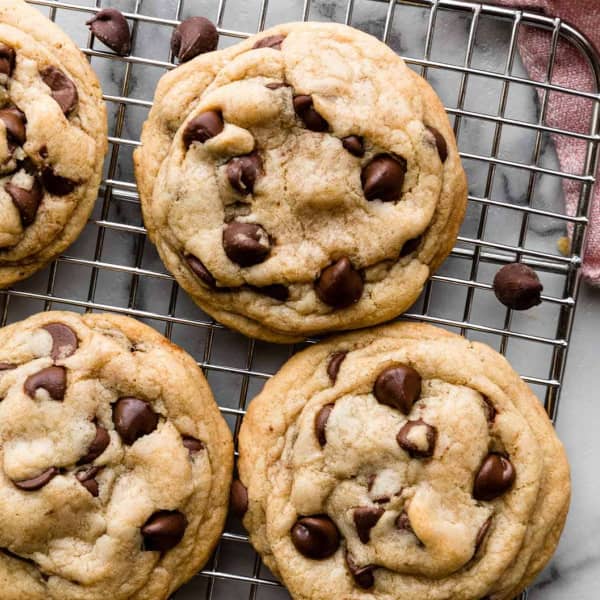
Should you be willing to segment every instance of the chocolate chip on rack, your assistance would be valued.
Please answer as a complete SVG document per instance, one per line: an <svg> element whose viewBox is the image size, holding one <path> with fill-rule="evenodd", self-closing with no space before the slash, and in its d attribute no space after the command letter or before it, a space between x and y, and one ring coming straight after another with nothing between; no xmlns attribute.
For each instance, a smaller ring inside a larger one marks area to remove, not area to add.
<svg viewBox="0 0 600 600"><path fill-rule="evenodd" d="M71 328L62 323L51 323L44 326L43 328L51 335L53 344L51 351L51 358L56 361L64 359L74 354L78 347L79 343L77 336Z"/></svg>
<svg viewBox="0 0 600 600"><path fill-rule="evenodd" d="M365 155L364 141L361 136L353 135L342 138L342 144L345 149L353 155L357 157L361 158Z"/></svg>
<svg viewBox="0 0 600 600"><path fill-rule="evenodd" d="M15 63L15 53L14 49L8 46L3 43L0 43L0 74L6 75L11 78Z"/></svg>
<svg viewBox="0 0 600 600"><path fill-rule="evenodd" d="M362 170L361 179L363 189L366 199L370 201L377 200L388 202L399 200L401 195L404 179L407 169L407 163L405 159L387 154L381 154L372 159Z"/></svg>
<svg viewBox="0 0 600 600"><path fill-rule="evenodd" d="M247 489L239 479L234 479L231 486L230 495L230 507L233 514L239 518L243 518L247 511L249 502Z"/></svg>
<svg viewBox="0 0 600 600"><path fill-rule="evenodd" d="M311 95L296 95L293 99L294 110L298 116L309 130L317 132L326 132L329 128L329 124L317 111L314 107L313 99Z"/></svg>
<svg viewBox="0 0 600 600"><path fill-rule="evenodd" d="M190 268L199 279L210 288L216 288L216 283L215 279L212 275L200 260L196 257L192 255L187 255L185 259L187 263Z"/></svg>
<svg viewBox="0 0 600 600"><path fill-rule="evenodd" d="M14 485L18 488L24 491L30 492L39 490L48 484L53 478L59 474L59 469L52 467L32 478L24 480L13 481Z"/></svg>
<svg viewBox="0 0 600 600"><path fill-rule="evenodd" d="M79 100L77 88L71 79L65 75L66 74L55 66L48 66L39 73L45 84L50 88L52 97L60 107L64 114L68 116L77 106Z"/></svg>
<svg viewBox="0 0 600 600"><path fill-rule="evenodd" d="M340 545L340 535L336 525L327 515L320 515L300 518L291 529L291 538L294 545L301 554L308 558L316 560L323 560L333 555L338 549Z"/></svg>
<svg viewBox="0 0 600 600"><path fill-rule="evenodd" d="M407 421L400 430L397 436L398 444L413 458L428 458L433 456L437 437L437 429L420 419L413 421Z"/></svg>
<svg viewBox="0 0 600 600"><path fill-rule="evenodd" d="M202 113L189 121L183 133L183 141L186 148L189 148L192 143L197 142L204 143L208 140L220 134L224 128L224 121L221 113L213 110Z"/></svg>
<svg viewBox="0 0 600 600"><path fill-rule="evenodd" d="M334 404L327 404L318 412L315 418L315 433L318 441L321 447L325 446L327 441L326 438L326 429L327 423L332 411L334 408Z"/></svg>
<svg viewBox="0 0 600 600"><path fill-rule="evenodd" d="M421 393L421 377L417 371L408 365L398 364L383 370L378 376L375 382L373 392L378 402L395 408L408 415L413 405L418 399Z"/></svg>
<svg viewBox="0 0 600 600"><path fill-rule="evenodd" d="M182 436L182 443L189 452L191 457L192 456L202 451L206 448L205 443L191 436Z"/></svg>
<svg viewBox="0 0 600 600"><path fill-rule="evenodd" d="M97 12L93 18L86 22L93 34L103 43L118 54L124 56L129 54L131 50L131 33L127 22L123 14L118 10L114 8L106 8Z"/></svg>
<svg viewBox="0 0 600 600"><path fill-rule="evenodd" d="M405 242L400 252L400 259L411 254L417 250L422 240L422 236L411 239Z"/></svg>
<svg viewBox="0 0 600 600"><path fill-rule="evenodd" d="M369 589L373 587L375 582L374 577L374 572L377 567L374 565L368 565L363 567L359 567L352 558L350 554L346 551L346 563L351 574L356 584L363 589Z"/></svg>
<svg viewBox="0 0 600 600"><path fill-rule="evenodd" d="M493 519L492 517L489 517L484 523L479 530L475 542L475 548L474 555L478 552L484 542L491 527Z"/></svg>
<svg viewBox="0 0 600 600"><path fill-rule="evenodd" d="M513 263L504 266L496 273L493 284L493 288L496 296L500 302L509 308L516 310L527 310L541 303L541 294L543 287L535 271L526 265L519 263Z"/></svg>
<svg viewBox="0 0 600 600"><path fill-rule="evenodd" d="M327 373L332 384L336 383L338 374L342 364L346 358L348 351L338 351L331 355L329 362L327 366Z"/></svg>
<svg viewBox="0 0 600 600"><path fill-rule="evenodd" d="M145 435L152 433L157 427L159 418L148 402L134 397L123 397L117 401L113 408L113 421L116 429L126 445L132 445L136 440Z"/></svg>
<svg viewBox="0 0 600 600"><path fill-rule="evenodd" d="M249 267L260 263L267 259L271 250L271 242L268 234L262 226L254 223L245 223L234 221L225 225L223 232L223 247L228 258L233 262L243 267Z"/></svg>
<svg viewBox="0 0 600 600"><path fill-rule="evenodd" d="M29 190L20 187L10 182L5 184L5 190L10 196L19 213L21 220L23 226L30 226L35 220L36 215L44 195L43 189L38 179L34 178L32 186Z"/></svg>
<svg viewBox="0 0 600 600"><path fill-rule="evenodd" d="M110 436L107 430L102 426L96 422L95 425L96 429L95 436L90 445L86 454L80 458L77 464L81 465L93 462L97 458L104 452L110 443Z"/></svg>
<svg viewBox="0 0 600 600"><path fill-rule="evenodd" d="M370 540L371 530L378 522L383 515L385 511L382 507L370 507L368 506L356 508L353 513L353 520L356 527L357 533L360 540L363 544L367 544Z"/></svg>
<svg viewBox="0 0 600 600"><path fill-rule="evenodd" d="M288 300L290 295L289 289L283 284L271 284L271 285L259 287L257 286L249 286L252 290L258 293L263 294L281 302L284 302Z"/></svg>
<svg viewBox="0 0 600 600"><path fill-rule="evenodd" d="M44 389L49 395L52 400L58 401L62 401L66 392L66 369L62 367L54 366L43 369L36 373L29 376L24 383L24 392L32 398L36 398L36 393L38 389Z"/></svg>
<svg viewBox="0 0 600 600"><path fill-rule="evenodd" d="M165 511L155 512L146 522L141 529L144 545L144 550L164 552L169 550L177 546L184 536L188 523L186 518L180 511Z"/></svg>
<svg viewBox="0 0 600 600"><path fill-rule="evenodd" d="M282 44L286 37L285 35L277 34L279 35L266 36L259 40L254 44L253 49L270 48L276 50L281 50Z"/></svg>
<svg viewBox="0 0 600 600"><path fill-rule="evenodd" d="M321 274L315 285L315 290L317 295L322 302L337 309L346 308L359 301L362 295L364 287L363 279L357 270L356 271L348 258L344 257L324 269Z"/></svg>
<svg viewBox="0 0 600 600"><path fill-rule="evenodd" d="M258 177L262 170L262 161L257 151L247 155L232 158L227 164L226 172L229 183L238 192L245 195L253 193L255 184Z"/></svg>
<svg viewBox="0 0 600 600"><path fill-rule="evenodd" d="M72 193L78 185L78 183L68 178L59 175L54 171L52 167L45 167L42 171L42 180L45 188L49 193L60 197L68 195Z"/></svg>
<svg viewBox="0 0 600 600"><path fill-rule="evenodd" d="M485 459L478 472L475 477L473 495L476 500L490 501L502 495L511 488L516 478L516 473L512 464L509 459L499 454L491 453Z"/></svg>
<svg viewBox="0 0 600 600"><path fill-rule="evenodd" d="M186 62L201 54L216 50L218 45L219 35L215 25L209 20L200 16L194 16L183 21L174 31L171 40L171 50L173 54L182 63Z"/></svg>
<svg viewBox="0 0 600 600"><path fill-rule="evenodd" d="M432 134L440 159L442 163L446 161L448 154L448 148L447 143L445 139L438 129L431 126L426 126L427 130Z"/></svg>
<svg viewBox="0 0 600 600"><path fill-rule="evenodd" d="M16 146L22 146L26 140L26 118L24 113L15 107L0 109L0 120L3 122L8 134L9 141L13 142Z"/></svg>
<svg viewBox="0 0 600 600"><path fill-rule="evenodd" d="M75 477L80 482L83 487L87 489L90 494L94 497L98 497L99 493L99 483L95 478L98 473L102 470L101 467L93 467L81 470L76 472Z"/></svg>

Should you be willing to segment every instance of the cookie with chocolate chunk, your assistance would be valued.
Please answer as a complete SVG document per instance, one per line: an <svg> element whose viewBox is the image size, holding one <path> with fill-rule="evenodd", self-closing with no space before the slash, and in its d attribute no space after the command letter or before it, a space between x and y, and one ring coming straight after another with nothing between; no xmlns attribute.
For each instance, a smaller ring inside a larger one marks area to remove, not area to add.
<svg viewBox="0 0 600 600"><path fill-rule="evenodd" d="M99 83L88 62L72 41L53 23L36 10L20 0L6 0L0 4L0 289L33 274L57 256L75 240L85 225L96 200L107 143L106 113Z"/></svg>
<svg viewBox="0 0 600 600"><path fill-rule="evenodd" d="M321 600L408 598L412 600L512 600L536 577L555 551L569 506L570 478L566 455L538 399L502 356L485 346L428 325L399 323L337 337L313 346L292 358L267 384L259 396L252 401L239 435L239 479L235 486L251 541L269 568L280 577L294 598Z"/></svg>
<svg viewBox="0 0 600 600"><path fill-rule="evenodd" d="M147 326L123 316L46 311L0 330L0 576L2 600L161 600L168 597L204 565L219 538L227 512L233 457L232 436L194 359Z"/></svg>
<svg viewBox="0 0 600 600"><path fill-rule="evenodd" d="M395 318L415 301L427 280L452 249L466 205L466 181L453 134L443 106L431 87L410 69L390 48L365 33L338 24L296 23L276 27L228 49L199 56L164 76L158 87L153 108L143 130L142 145L135 153L136 172L146 227L168 269L206 312L225 324L248 335L283 343L329 331L358 328Z"/></svg>

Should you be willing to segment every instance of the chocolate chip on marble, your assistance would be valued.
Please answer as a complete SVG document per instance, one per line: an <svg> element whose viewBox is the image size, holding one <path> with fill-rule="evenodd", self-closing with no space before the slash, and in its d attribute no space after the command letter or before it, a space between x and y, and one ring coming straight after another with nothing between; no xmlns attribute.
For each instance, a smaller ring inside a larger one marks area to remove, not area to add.
<svg viewBox="0 0 600 600"><path fill-rule="evenodd" d="M318 297L326 304L339 309L348 307L359 301L363 293L364 285L361 275L353 266L348 258L344 257L324 269L321 274L315 285L315 290Z"/></svg>
<svg viewBox="0 0 600 600"><path fill-rule="evenodd" d="M186 62L201 54L213 51L218 47L219 34L214 24L209 20L204 17L198 16L194 16L183 21L174 31L171 40L171 51L179 60L182 63Z"/></svg>
<svg viewBox="0 0 600 600"><path fill-rule="evenodd" d="M75 332L69 327L62 323L50 323L42 327L52 336L52 341L51 358L56 361L69 357L77 350L79 342Z"/></svg>
<svg viewBox="0 0 600 600"><path fill-rule="evenodd" d="M93 462L98 457L106 450L110 442L110 436L107 430L96 422L95 424L96 430L94 439L92 441L85 455L81 457L77 464L81 465Z"/></svg>
<svg viewBox="0 0 600 600"><path fill-rule="evenodd" d="M309 130L317 132L323 132L329 130L329 124L317 111L314 107L313 98L309 95L298 95L293 97L293 103L296 114L304 123Z"/></svg>
<svg viewBox="0 0 600 600"><path fill-rule="evenodd" d="M259 40L254 44L253 49L265 48L269 48L277 50L281 50L282 44L287 36L280 34L275 35L267 36Z"/></svg>
<svg viewBox="0 0 600 600"><path fill-rule="evenodd" d="M148 402L134 397L124 397L119 399L113 407L113 421L116 429L126 445L132 445L136 440L145 435L152 433L157 427L159 418Z"/></svg>
<svg viewBox="0 0 600 600"><path fill-rule="evenodd" d="M128 23L123 14L118 10L114 8L106 8L97 12L94 17L86 22L94 36L109 48L120 55L128 55L131 50L131 35Z"/></svg>
<svg viewBox="0 0 600 600"><path fill-rule="evenodd" d="M340 543L340 535L337 527L333 521L326 515L316 515L318 516L303 517L296 522L291 531L291 539L296 549L304 556L311 559L318 560L326 559L331 556L338 550Z"/></svg>
<svg viewBox="0 0 600 600"><path fill-rule="evenodd" d="M488 422L493 423L495 420L497 414L497 410L491 401L487 396L483 396L483 400L485 404L486 414Z"/></svg>
<svg viewBox="0 0 600 600"><path fill-rule="evenodd" d="M364 141L361 136L351 135L341 139L342 144L345 149L351 154L357 157L361 158L365 155Z"/></svg>
<svg viewBox="0 0 600 600"><path fill-rule="evenodd" d="M0 120L3 122L7 132L9 140L18 146L22 146L26 140L26 118L24 113L15 107L0 110Z"/></svg>
<svg viewBox="0 0 600 600"><path fill-rule="evenodd" d="M428 130L433 136L435 140L435 144L441 161L443 164L446 160L448 155L448 148L447 143L443 135L435 128L431 126L425 126Z"/></svg>
<svg viewBox="0 0 600 600"><path fill-rule="evenodd" d="M262 170L262 161L257 151L247 155L235 157L228 162L226 168L226 172L228 180L233 189L244 195L253 193L255 184L258 177Z"/></svg>
<svg viewBox="0 0 600 600"><path fill-rule="evenodd" d="M396 519L395 524L396 528L401 531L406 531L414 534L414 532L411 525L410 520L406 511L402 511Z"/></svg>
<svg viewBox="0 0 600 600"><path fill-rule="evenodd" d="M526 265L519 263L513 263L503 266L496 274L493 283L493 288L496 296L500 302L509 308L516 310L527 310L541 303L541 294L543 287L535 271Z"/></svg>
<svg viewBox="0 0 600 600"><path fill-rule="evenodd" d="M476 537L475 544L475 549L474 554L476 554L482 545L491 527L492 521L492 517L489 517L481 527L478 532Z"/></svg>
<svg viewBox="0 0 600 600"><path fill-rule="evenodd" d="M363 169L361 175L361 181L366 199L370 201L375 200L380 200L386 202L399 200L401 195L404 180L407 168L407 164L406 160L400 157L387 154L380 154L371 160Z"/></svg>
<svg viewBox="0 0 600 600"><path fill-rule="evenodd" d="M263 294L278 301L283 302L287 301L289 298L289 289L285 285L281 284L271 284L271 285L259 287L255 286L250 286L252 290L258 293Z"/></svg>
<svg viewBox="0 0 600 600"><path fill-rule="evenodd" d="M189 148L192 143L197 142L204 143L208 140L220 134L224 128L224 123L222 115L220 111L211 110L199 114L188 122L183 133L183 141L186 148Z"/></svg>
<svg viewBox="0 0 600 600"><path fill-rule="evenodd" d="M53 66L49 66L40 72L40 75L45 84L50 88L52 97L58 104L65 115L69 114L74 110L78 103L78 92L76 87L72 80L65 75L61 70Z"/></svg>
<svg viewBox="0 0 600 600"><path fill-rule="evenodd" d="M500 496L509 490L512 486L516 478L516 473L514 467L508 458L496 453L490 453L483 462L475 478L474 482L473 495L476 500L490 501Z"/></svg>
<svg viewBox="0 0 600 600"><path fill-rule="evenodd" d="M52 399L56 401L63 401L67 386L66 377L66 371L64 367L53 366L44 369L30 376L25 380L24 387L24 392L32 398L34 398L37 390L41 388L46 390Z"/></svg>
<svg viewBox="0 0 600 600"><path fill-rule="evenodd" d="M427 458L433 455L437 438L437 429L423 421L422 418L414 421L407 421L397 435L397 443L413 458Z"/></svg>
<svg viewBox="0 0 600 600"><path fill-rule="evenodd" d="M373 392L378 402L395 408L408 415L413 405L418 399L421 393L421 385L422 379L418 372L410 366L402 364L398 364L389 367L380 373L376 380Z"/></svg>
<svg viewBox="0 0 600 600"><path fill-rule="evenodd" d="M206 448L205 443L191 436L182 436L182 442L183 446L187 449L190 455L196 454L200 452Z"/></svg>
<svg viewBox="0 0 600 600"><path fill-rule="evenodd" d="M283 82L274 82L272 83L266 84L265 87L271 90L275 90L287 87L292 87L288 84Z"/></svg>
<svg viewBox="0 0 600 600"><path fill-rule="evenodd" d="M210 288L216 288L216 280L201 261L196 257L192 255L186 255L185 259L187 263L190 268L198 278Z"/></svg>
<svg viewBox="0 0 600 600"><path fill-rule="evenodd" d="M17 209L19 212L22 224L25 227L31 225L34 221L44 194L43 189L38 179L34 178L32 188L29 190L19 187L10 182L5 184L5 190L10 196Z"/></svg>
<svg viewBox="0 0 600 600"><path fill-rule="evenodd" d="M375 582L374 577L374 571L377 567L374 565L368 565L363 567L359 567L352 558L348 552L346 554L346 562L349 570L356 584L363 589L369 589L373 587Z"/></svg>
<svg viewBox="0 0 600 600"><path fill-rule="evenodd" d="M243 267L249 267L263 262L269 256L271 249L271 242L268 234L262 226L254 223L245 223L234 221L225 225L223 232L223 246L226 254L231 261Z"/></svg>
<svg viewBox="0 0 600 600"><path fill-rule="evenodd" d="M316 414L315 419L314 428L315 426L315 434L319 443L321 447L325 446L327 442L326 437L326 428L328 420L334 407L334 404L327 404L321 408L319 412Z"/></svg>
<svg viewBox="0 0 600 600"><path fill-rule="evenodd" d="M377 523L386 510L380 507L359 507L354 510L353 515L353 519L359 539L363 544L367 544L370 540L370 534L371 530Z"/></svg>
<svg viewBox="0 0 600 600"><path fill-rule="evenodd" d="M83 487L87 489L90 494L94 497L98 497L99 493L99 484L95 478L97 474L101 471L101 467L92 467L88 469L83 469L76 472L75 476L77 480L81 483Z"/></svg>
<svg viewBox="0 0 600 600"><path fill-rule="evenodd" d="M14 485L18 488L24 491L36 491L47 485L55 476L59 474L59 469L52 467L34 477L26 480L13 481Z"/></svg>
<svg viewBox="0 0 600 600"><path fill-rule="evenodd" d="M78 184L78 183L68 178L59 175L50 167L45 167L42 171L42 180L45 188L50 194L61 197L68 195L74 191Z"/></svg>
<svg viewBox="0 0 600 600"><path fill-rule="evenodd" d="M344 361L349 351L338 351L331 355L327 368L327 373L332 384L336 383L338 374L342 364Z"/></svg>
<svg viewBox="0 0 600 600"><path fill-rule="evenodd" d="M247 489L239 479L233 479L230 492L230 508L233 514L240 519L243 518L247 511L249 502Z"/></svg>
<svg viewBox="0 0 600 600"><path fill-rule="evenodd" d="M15 57L16 57L14 49L0 42L0 74L7 75L5 76L11 77L14 69L15 63Z"/></svg>
<svg viewBox="0 0 600 600"><path fill-rule="evenodd" d="M405 242L400 252L400 258L403 258L411 254L417 250L422 240L421 236L414 238L409 240Z"/></svg>
<svg viewBox="0 0 600 600"><path fill-rule="evenodd" d="M141 529L144 542L144 550L164 552L174 548L182 539L188 524L186 517L179 511L164 511L155 512L146 522Z"/></svg>

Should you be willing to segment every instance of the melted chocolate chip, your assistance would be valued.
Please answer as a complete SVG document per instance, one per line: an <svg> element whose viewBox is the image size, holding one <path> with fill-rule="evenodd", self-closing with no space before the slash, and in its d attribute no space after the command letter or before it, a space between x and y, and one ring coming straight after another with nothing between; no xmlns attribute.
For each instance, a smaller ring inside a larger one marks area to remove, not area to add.
<svg viewBox="0 0 600 600"><path fill-rule="evenodd" d="M134 397L123 397L117 401L113 408L113 421L116 429L126 445L132 445L136 440L145 435L152 433L157 427L159 418L148 402Z"/></svg>
<svg viewBox="0 0 600 600"><path fill-rule="evenodd" d="M228 180L233 189L244 195L253 193L255 183L262 170L262 161L257 151L250 154L233 158L227 163L226 172Z"/></svg>
<svg viewBox="0 0 600 600"><path fill-rule="evenodd" d="M25 393L34 399L37 390L41 388L46 390L52 399L56 401L62 401L66 392L66 371L63 367L54 366L43 369L25 379L24 388Z"/></svg>
<svg viewBox="0 0 600 600"><path fill-rule="evenodd" d="M289 298L289 289L285 285L279 284L271 284L271 285L260 287L250 286L253 291L263 294L281 302L286 302Z"/></svg>
<svg viewBox="0 0 600 600"><path fill-rule="evenodd" d="M80 459L77 464L81 465L93 462L98 457L106 450L110 442L110 437L108 431L103 427L97 423L95 423L96 431L95 436L90 445L86 454L82 457Z"/></svg>
<svg viewBox="0 0 600 600"><path fill-rule="evenodd" d="M374 565L368 565L363 567L359 567L352 558L349 553L346 553L346 562L349 570L356 584L363 589L369 589L373 587L375 582L374 577L374 571L377 567Z"/></svg>
<svg viewBox="0 0 600 600"><path fill-rule="evenodd" d="M327 368L327 373L332 384L336 383L338 374L342 364L344 361L349 351L339 351L331 355Z"/></svg>
<svg viewBox="0 0 600 600"><path fill-rule="evenodd" d="M215 26L212 22L203 17L195 16L184 20L174 31L171 40L171 51L178 58L181 63L186 62L201 54L214 51L218 45L219 35Z"/></svg>
<svg viewBox="0 0 600 600"><path fill-rule="evenodd" d="M475 549L474 554L476 554L481 547L491 527L492 521L492 517L489 517L484 523L479 530L476 537L475 544Z"/></svg>
<svg viewBox="0 0 600 600"><path fill-rule="evenodd" d="M516 310L526 310L540 304L543 287L535 271L529 267L521 263L514 263L503 266L494 277L493 288L496 296L500 302L509 308Z"/></svg>
<svg viewBox="0 0 600 600"><path fill-rule="evenodd" d="M476 500L489 501L501 496L511 488L516 478L516 472L511 462L502 455L491 453L484 460L475 478L473 491L473 495Z"/></svg>
<svg viewBox="0 0 600 600"><path fill-rule="evenodd" d="M233 479L230 492L230 508L233 514L240 519L243 518L247 511L249 502L247 489L239 479Z"/></svg>
<svg viewBox="0 0 600 600"><path fill-rule="evenodd" d="M22 146L26 140L26 118L24 113L15 107L0 110L0 120L3 122L7 132L9 141L13 142L17 146Z"/></svg>
<svg viewBox="0 0 600 600"><path fill-rule="evenodd" d="M326 438L326 428L328 420L334 407L334 404L327 404L316 414L314 426L315 428L315 434L321 447L325 446L327 441Z"/></svg>
<svg viewBox="0 0 600 600"><path fill-rule="evenodd" d="M187 449L190 455L193 455L198 453L205 449L206 445L202 441L190 436L182 436L182 442L183 446Z"/></svg>
<svg viewBox="0 0 600 600"><path fill-rule="evenodd" d="M292 87L288 84L283 82L274 82L272 83L266 84L265 87L271 90L275 90L287 87Z"/></svg>
<svg viewBox="0 0 600 600"><path fill-rule="evenodd" d="M5 191L9 194L19 213L23 227L31 225L34 221L44 194L43 189L38 179L35 178L31 189L27 190L19 187L10 182L5 185Z"/></svg>
<svg viewBox="0 0 600 600"><path fill-rule="evenodd" d="M197 142L204 143L208 140L220 134L224 128L224 121L221 113L217 111L212 110L200 114L189 121L185 128L183 135L183 141L186 148L189 148L193 142Z"/></svg>
<svg viewBox="0 0 600 600"><path fill-rule="evenodd" d="M61 70L53 66L49 66L40 72L40 75L45 84L50 88L52 97L58 104L65 115L70 114L76 107L78 103L78 92L76 87L72 80L65 75Z"/></svg>
<svg viewBox="0 0 600 600"><path fill-rule="evenodd" d="M314 107L312 96L308 95L299 95L293 97L293 103L296 114L304 123L308 129L317 132L323 132L329 130L329 124L317 111Z"/></svg>
<svg viewBox="0 0 600 600"><path fill-rule="evenodd" d="M397 518L395 522L396 528L401 531L406 531L414 534L414 532L411 525L410 520L406 511L403 511Z"/></svg>
<svg viewBox="0 0 600 600"><path fill-rule="evenodd" d="M53 343L51 351L51 358L56 361L69 357L77 350L79 342L75 332L69 327L62 323L51 323L44 326L43 328L51 335Z"/></svg>
<svg viewBox="0 0 600 600"><path fill-rule="evenodd" d="M497 411L490 399L486 396L483 396L483 400L485 404L486 415L489 423L494 423L497 413Z"/></svg>
<svg viewBox="0 0 600 600"><path fill-rule="evenodd" d="M440 159L442 163L446 161L448 154L448 148L447 143L445 139L441 133L435 128L430 126L426 126L428 130L433 136L435 139L435 143Z"/></svg>
<svg viewBox="0 0 600 600"><path fill-rule="evenodd" d="M315 291L322 302L337 309L346 308L359 301L363 293L364 285L362 278L358 271L354 269L349 259L344 257L323 270L315 285Z"/></svg>
<svg viewBox="0 0 600 600"><path fill-rule="evenodd" d="M400 252L400 258L407 256L417 250L422 240L421 236L411 239L405 242Z"/></svg>
<svg viewBox="0 0 600 600"><path fill-rule="evenodd" d="M92 467L92 468L80 470L81 471L76 472L75 477L88 491L93 497L98 497L99 493L99 484L95 478L97 474L101 471L101 467Z"/></svg>
<svg viewBox="0 0 600 600"><path fill-rule="evenodd" d="M177 546L182 539L188 524L186 517L180 511L158 511L151 516L146 522L141 529L144 542L144 550L149 551L154 551L165 552Z"/></svg>
<svg viewBox="0 0 600 600"><path fill-rule="evenodd" d="M2 362L1 364L0 362L0 372L8 370L12 370L16 368L18 366L10 363L6 363Z"/></svg>
<svg viewBox="0 0 600 600"><path fill-rule="evenodd" d="M106 8L97 12L93 18L86 22L93 34L104 44L119 55L128 55L131 50L131 33L127 22L124 16L119 10L112 8Z"/></svg>
<svg viewBox="0 0 600 600"><path fill-rule="evenodd" d="M370 534L371 530L377 523L386 510L380 507L359 507L354 510L353 517L359 539L363 544L367 544L370 540Z"/></svg>
<svg viewBox="0 0 600 600"><path fill-rule="evenodd" d="M437 429L420 419L413 421L407 421L400 430L397 436L397 443L413 458L427 458L433 455L437 438ZM422 437L424 439L417 439Z"/></svg>
<svg viewBox="0 0 600 600"><path fill-rule="evenodd" d="M15 53L14 49L0 42L0 74L3 74L11 78L14 68L15 64Z"/></svg>
<svg viewBox="0 0 600 600"><path fill-rule="evenodd" d="M204 265L199 259L192 255L187 255L185 259L187 263L190 268L198 278L210 288L216 288L216 283L215 279L212 275Z"/></svg>
<svg viewBox="0 0 600 600"><path fill-rule="evenodd" d="M364 141L361 136L351 135L341 139L343 146L348 152L357 157L361 158L365 155Z"/></svg>
<svg viewBox="0 0 600 600"><path fill-rule="evenodd" d="M286 35L278 34L264 37L256 42L253 47L253 49L265 48L269 48L277 50L281 50L282 44L286 37Z"/></svg>
<svg viewBox="0 0 600 600"><path fill-rule="evenodd" d="M401 195L403 183L407 168L407 163L405 159L387 154L381 154L372 159L362 170L361 179L364 193L367 200L380 200L386 202L399 200Z"/></svg>
<svg viewBox="0 0 600 600"><path fill-rule="evenodd" d="M378 402L395 408L408 415L413 405L418 399L421 393L421 377L417 371L408 365L398 364L387 368L379 374L376 380L373 392Z"/></svg>
<svg viewBox="0 0 600 600"><path fill-rule="evenodd" d="M60 197L68 195L74 191L78 184L78 183L68 178L59 175L50 167L45 167L42 171L42 179L44 186L49 193Z"/></svg>
<svg viewBox="0 0 600 600"><path fill-rule="evenodd" d="M320 515L318 516L304 517L299 519L293 527L291 531L291 539L296 549L304 556L311 559L318 560L326 559L331 556L338 550L340 543L340 535L336 525L327 515Z"/></svg>
<svg viewBox="0 0 600 600"><path fill-rule="evenodd" d="M267 259L271 250L271 242L268 234L262 226L254 223L245 223L234 221L225 225L223 232L223 246L226 254L231 261L243 267L249 267L260 263Z"/></svg>
<svg viewBox="0 0 600 600"><path fill-rule="evenodd" d="M59 469L52 467L33 478L17 481L13 481L13 484L18 488L24 491L36 491L47 485L55 476L59 474Z"/></svg>

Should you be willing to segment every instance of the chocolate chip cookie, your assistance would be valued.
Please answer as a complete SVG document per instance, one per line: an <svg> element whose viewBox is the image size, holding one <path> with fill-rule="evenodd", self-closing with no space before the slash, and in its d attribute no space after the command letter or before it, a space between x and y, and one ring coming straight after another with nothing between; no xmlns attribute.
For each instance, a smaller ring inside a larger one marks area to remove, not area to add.
<svg viewBox="0 0 600 600"><path fill-rule="evenodd" d="M0 584L2 600L48 600L165 599L204 564L219 538L226 515L233 460L232 438L195 361L152 329L130 318L108 315L45 312L0 330Z"/></svg>
<svg viewBox="0 0 600 600"><path fill-rule="evenodd" d="M0 287L5 287L32 274L58 255L74 241L86 223L96 199L107 142L106 113L99 84L85 57L65 34L37 11L20 0L6 0L0 4Z"/></svg>
<svg viewBox="0 0 600 600"><path fill-rule="evenodd" d="M309 600L409 598L413 600L512 600L543 569L557 545L569 505L570 479L566 455L538 399L501 356L490 348L428 325L401 323L337 337L297 354L272 378L251 405L239 435L240 479L234 486L237 513L246 511L244 519L251 541L269 567L281 578L294 598Z"/></svg>
<svg viewBox="0 0 600 600"><path fill-rule="evenodd" d="M452 130L441 102L428 84L407 67L392 50L369 35L338 24L298 23L279 26L226 50L202 55L162 77L135 159L146 228L167 267L198 304L217 320L250 336L280 342L296 340L309 335L379 323L399 315L414 302L428 278L450 252L465 211L466 182Z"/></svg>

